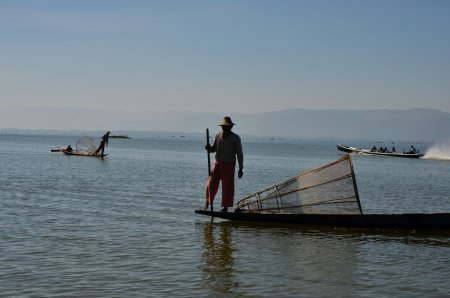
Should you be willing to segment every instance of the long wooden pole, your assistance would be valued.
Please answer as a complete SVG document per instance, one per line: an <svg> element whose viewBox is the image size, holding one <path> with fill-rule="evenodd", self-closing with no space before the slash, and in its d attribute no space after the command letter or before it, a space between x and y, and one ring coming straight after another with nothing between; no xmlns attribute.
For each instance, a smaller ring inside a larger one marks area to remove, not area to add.
<svg viewBox="0 0 450 298"><path fill-rule="evenodd" d="M209 201L210 199L210 193L209 185L210 181L209 180L211 176L210 154L208 149L207 153L208 165L208 177L209 175L207 188L208 194L208 202L206 204L210 206L210 210L213 211L213 206L212 202ZM209 145L209 130L207 127L206 132L206 144ZM212 218L211 219L212 221Z"/></svg>
<svg viewBox="0 0 450 298"><path fill-rule="evenodd" d="M353 167L352 159L350 154L347 154L349 160L351 172L352 178L353 183L355 192L355 197L357 201L359 209L361 214L363 214L362 208L361 205L358 191L356 181L356 179Z"/></svg>
<svg viewBox="0 0 450 298"><path fill-rule="evenodd" d="M208 176L211 176L211 166L210 155L209 151L207 151L208 165ZM206 132L206 142L208 146L209 144L209 130L207 127Z"/></svg>

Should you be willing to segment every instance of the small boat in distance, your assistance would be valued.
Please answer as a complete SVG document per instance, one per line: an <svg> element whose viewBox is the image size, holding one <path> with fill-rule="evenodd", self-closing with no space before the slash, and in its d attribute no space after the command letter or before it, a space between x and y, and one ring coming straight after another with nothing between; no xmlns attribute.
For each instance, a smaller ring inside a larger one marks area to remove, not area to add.
<svg viewBox="0 0 450 298"><path fill-rule="evenodd" d="M74 150L72 151L62 151L65 155L69 155L80 156L94 157L101 158L106 156L109 154L102 154L104 155L97 154L93 154L95 153L79 150Z"/></svg>
<svg viewBox="0 0 450 298"><path fill-rule="evenodd" d="M372 149L372 150L355 147L353 147L345 145L337 144L337 149L344 152L349 153L358 153L370 155L387 156L395 157L412 158L420 158L424 155L423 154L417 151L400 152L384 150L385 151L376 150Z"/></svg>
<svg viewBox="0 0 450 298"><path fill-rule="evenodd" d="M62 152L66 150L67 150L70 145L66 147L57 147L53 149L51 149L51 152Z"/></svg>
<svg viewBox="0 0 450 298"><path fill-rule="evenodd" d="M89 137L83 137L77 141L75 150L71 149L62 151L65 155L84 156L93 157L99 157L101 158L107 155L105 154L98 154L96 153L97 145L93 139Z"/></svg>
<svg viewBox="0 0 450 298"><path fill-rule="evenodd" d="M77 141L75 149L73 149L70 144L66 147L56 147L55 149L51 149L51 152L61 152L65 154L66 155L78 156L82 156L102 158L108 155L106 154L100 154L96 153L97 145L93 139L89 137L83 137Z"/></svg>

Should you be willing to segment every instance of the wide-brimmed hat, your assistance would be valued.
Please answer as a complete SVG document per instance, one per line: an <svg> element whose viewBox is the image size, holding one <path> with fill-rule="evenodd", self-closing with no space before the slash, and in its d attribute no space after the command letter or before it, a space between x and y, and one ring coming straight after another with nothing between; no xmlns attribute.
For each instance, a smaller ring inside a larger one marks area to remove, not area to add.
<svg viewBox="0 0 450 298"><path fill-rule="evenodd" d="M229 116L225 116L222 120L222 122L218 125L221 126L231 126L235 125L235 122L234 124Z"/></svg>

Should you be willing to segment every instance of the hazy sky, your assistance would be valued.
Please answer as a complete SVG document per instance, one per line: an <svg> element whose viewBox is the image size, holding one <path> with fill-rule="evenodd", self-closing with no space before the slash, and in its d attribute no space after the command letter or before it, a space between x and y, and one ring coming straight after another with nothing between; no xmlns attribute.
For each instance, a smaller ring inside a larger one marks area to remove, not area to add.
<svg viewBox="0 0 450 298"><path fill-rule="evenodd" d="M450 112L450 1L423 0L331 1L275 1L253 0L227 1L73 0L0 0L0 108L15 108L35 106L95 108L134 111L148 110L173 111L259 112L295 108L322 109L360 109L428 107Z"/></svg>

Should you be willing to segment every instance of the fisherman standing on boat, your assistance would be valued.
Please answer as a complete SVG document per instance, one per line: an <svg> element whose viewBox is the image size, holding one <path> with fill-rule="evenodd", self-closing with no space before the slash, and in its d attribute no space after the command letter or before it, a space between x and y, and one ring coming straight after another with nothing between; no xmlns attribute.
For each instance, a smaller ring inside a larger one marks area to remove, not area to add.
<svg viewBox="0 0 450 298"><path fill-rule="evenodd" d="M108 145L109 135L112 132L108 131L102 136L99 146L94 153L94 155L98 155L99 152L101 152L100 156L103 156L104 154L105 147Z"/></svg>
<svg viewBox="0 0 450 298"><path fill-rule="evenodd" d="M214 199L219 187L220 179L222 182L222 200L221 204L223 208L222 211L227 212L228 207L232 207L234 199L234 182L235 174L236 156L239 165L238 178L242 178L243 174L243 154L241 140L238 135L231 131L234 124L230 117L226 116L219 125L223 131L216 134L214 142L212 146L208 143L204 148L209 152L215 152L215 159L211 174L208 180L206 188L206 199L205 210L211 205L211 210Z"/></svg>

